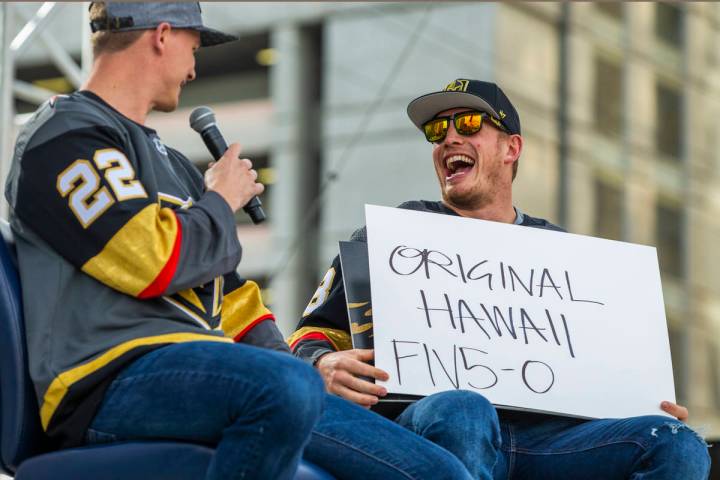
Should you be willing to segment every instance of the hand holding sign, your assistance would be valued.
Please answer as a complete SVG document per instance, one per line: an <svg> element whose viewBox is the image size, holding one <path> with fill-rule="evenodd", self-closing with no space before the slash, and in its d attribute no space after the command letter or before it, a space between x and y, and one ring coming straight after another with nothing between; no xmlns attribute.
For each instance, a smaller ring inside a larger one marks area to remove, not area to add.
<svg viewBox="0 0 720 480"><path fill-rule="evenodd" d="M689 418L689 412L687 408L681 405L676 404L672 402L666 401L661 402L661 409L666 412L683 422L687 422Z"/></svg>
<svg viewBox="0 0 720 480"><path fill-rule="evenodd" d="M374 360L374 351L367 349L355 349L330 353L321 356L316 365L324 381L327 391L367 408L377 403L379 399L387 394L386 388L357 377L363 376L385 381L389 379L388 373L365 362Z"/></svg>

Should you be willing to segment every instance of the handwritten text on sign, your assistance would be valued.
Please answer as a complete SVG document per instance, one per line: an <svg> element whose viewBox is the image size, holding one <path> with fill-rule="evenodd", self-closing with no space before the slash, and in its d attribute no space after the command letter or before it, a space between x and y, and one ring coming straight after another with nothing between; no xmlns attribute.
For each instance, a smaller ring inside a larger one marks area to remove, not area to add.
<svg viewBox="0 0 720 480"><path fill-rule="evenodd" d="M479 391L497 405L590 417L618 417L657 413L660 400L675 400L667 332L655 248L487 221L381 207L366 206L367 217L376 364L392 376L385 385L391 393L426 395L453 388Z"/></svg>

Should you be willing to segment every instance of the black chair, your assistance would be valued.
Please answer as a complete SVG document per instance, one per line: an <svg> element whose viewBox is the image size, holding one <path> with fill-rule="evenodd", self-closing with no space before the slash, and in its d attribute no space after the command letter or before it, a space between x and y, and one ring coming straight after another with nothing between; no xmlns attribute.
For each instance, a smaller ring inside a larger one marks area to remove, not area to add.
<svg viewBox="0 0 720 480"><path fill-rule="evenodd" d="M0 471L14 476L16 480L53 480L62 479L85 480L195 480L204 478L210 460L214 452L212 448L198 444L162 441L141 441L96 445L50 452L41 427L36 397L28 371L20 286L11 231L6 221L0 220L0 228L3 238L0 242ZM293 480L333 480L332 476L306 461L302 461Z"/></svg>

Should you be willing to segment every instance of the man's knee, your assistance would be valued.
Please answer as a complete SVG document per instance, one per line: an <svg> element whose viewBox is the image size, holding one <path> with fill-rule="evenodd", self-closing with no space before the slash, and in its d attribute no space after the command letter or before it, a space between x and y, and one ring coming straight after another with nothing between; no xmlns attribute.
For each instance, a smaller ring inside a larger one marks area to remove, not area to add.
<svg viewBox="0 0 720 480"><path fill-rule="evenodd" d="M313 368L305 363L288 355L276 354L282 358L275 358L275 371L271 372L265 380L265 393L262 397L263 405L262 410L273 419L272 424L279 426L283 432L309 432L321 414L324 402L324 385L321 378Z"/></svg>
<svg viewBox="0 0 720 480"><path fill-rule="evenodd" d="M484 396L473 392L457 390L438 393L426 397L410 407L396 419L399 424L430 440L446 445L470 441L474 445L489 445L495 448L499 448L500 440L500 433L498 417L494 407Z"/></svg>
<svg viewBox="0 0 720 480"><path fill-rule="evenodd" d="M710 459L707 445L702 437L684 423L658 416L655 424L649 428L648 434L655 443L654 456L661 462L671 462L679 477L690 480L703 480L708 477L710 466Z"/></svg>
<svg viewBox="0 0 720 480"><path fill-rule="evenodd" d="M434 394L425 398L421 401L423 409L427 412L432 412L433 416L443 419L457 417L466 418L482 424L492 423L497 424L498 420L497 414L494 406L483 396L477 393L465 390L453 390Z"/></svg>
<svg viewBox="0 0 720 480"><path fill-rule="evenodd" d="M288 356L286 362L279 366L279 371L268 380L275 403L279 404L280 408L286 407L297 414L299 410L309 413L320 410L323 404L325 391L323 382L316 370L304 362Z"/></svg>

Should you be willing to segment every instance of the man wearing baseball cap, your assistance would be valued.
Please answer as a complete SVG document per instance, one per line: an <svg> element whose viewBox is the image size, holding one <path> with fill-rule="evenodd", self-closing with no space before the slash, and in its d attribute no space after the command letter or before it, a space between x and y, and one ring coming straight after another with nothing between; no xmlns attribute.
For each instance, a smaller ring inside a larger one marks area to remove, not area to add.
<svg viewBox="0 0 720 480"><path fill-rule="evenodd" d="M205 477L209 479L292 479L303 451L337 478L430 479L471 478L459 460L443 449L351 403L325 393L322 381L313 369L291 356L255 283L239 277L235 270L242 256L233 213L264 190L249 159L239 159L240 146L235 142L203 177L185 156L164 144L155 131L145 125L150 110L174 111L184 84L195 79L195 52L200 48L236 39L203 25L198 3L92 3L90 6L94 60L89 79L79 92L55 97L41 106L20 132L6 189L16 242L23 293L30 374L36 390L42 426L56 446L73 447L81 444L144 439L166 439L213 445L216 449Z"/></svg>
<svg viewBox="0 0 720 480"><path fill-rule="evenodd" d="M455 453L477 479L655 479L706 479L709 472L709 457L706 445L699 436L683 423L688 417L687 408L664 401L659 407L681 421L670 421L664 416L649 416L625 419L583 420L522 412L498 411L480 394L467 391L450 391L427 396L408 407L394 419L399 424ZM512 205L512 187L523 146L520 119L516 109L500 87L490 82L460 78L453 81L442 90L421 96L410 102L406 111L413 123L433 146L432 157L443 201L412 201L401 204L400 208L516 224L528 227L563 231L546 220L530 216ZM384 388L360 377L388 380L388 373L369 364L374 350L352 349L341 266L337 256L324 280L311 300L295 333L289 340L294 353L315 366L321 374L329 391L364 406L374 406L387 393ZM368 241L364 226L352 235L352 240ZM387 414L387 407L380 405L380 413Z"/></svg>

